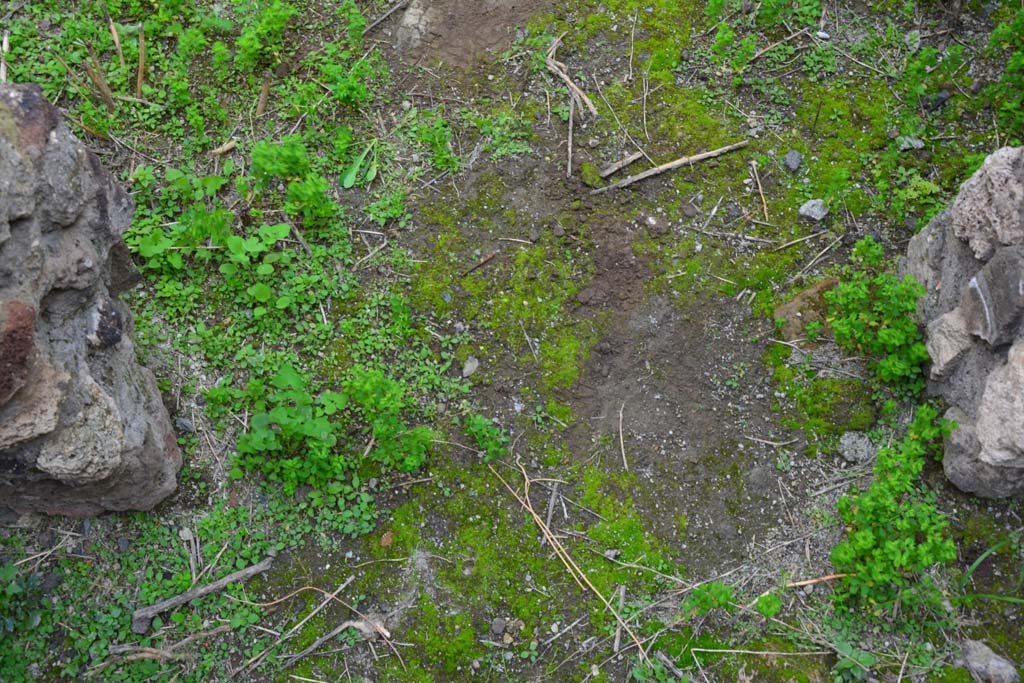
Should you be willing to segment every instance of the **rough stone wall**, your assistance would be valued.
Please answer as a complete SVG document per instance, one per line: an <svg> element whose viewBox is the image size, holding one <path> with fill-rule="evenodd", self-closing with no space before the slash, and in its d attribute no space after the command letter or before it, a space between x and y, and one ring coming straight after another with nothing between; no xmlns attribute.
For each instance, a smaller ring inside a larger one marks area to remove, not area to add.
<svg viewBox="0 0 1024 683"><path fill-rule="evenodd" d="M129 224L133 208L130 198L102 168L97 157L75 139L37 87L0 85L0 503L17 509L86 516L107 510L150 509L174 490L181 457L152 373L138 364L131 338L132 314L116 297L137 278L121 236Z"/></svg>
<svg viewBox="0 0 1024 683"><path fill-rule="evenodd" d="M932 361L929 391L945 398L951 406L946 416L957 421L959 428L945 443L944 466L948 478L962 490L986 497L1024 496L1024 148L1002 148L988 157L981 168L964 184L952 205L934 218L909 244L905 266L928 290L919 303L918 317L927 327L927 346Z"/></svg>

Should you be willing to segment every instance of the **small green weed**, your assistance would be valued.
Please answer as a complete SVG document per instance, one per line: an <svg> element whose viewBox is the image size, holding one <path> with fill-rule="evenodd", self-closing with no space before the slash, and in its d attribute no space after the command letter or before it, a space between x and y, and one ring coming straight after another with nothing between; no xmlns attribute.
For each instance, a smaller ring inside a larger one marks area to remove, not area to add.
<svg viewBox="0 0 1024 683"><path fill-rule="evenodd" d="M681 679L677 678L661 661L655 660L644 662L637 660L631 669L628 680L632 680L641 683L674 683L678 681L681 683L688 683L690 679L687 675Z"/></svg>
<svg viewBox="0 0 1024 683"><path fill-rule="evenodd" d="M875 480L867 491L854 497L844 496L838 503L839 514L847 527L847 539L832 549L832 560L837 571L847 573L835 595L838 604L848 608L858 606L870 615L887 614L898 602L901 614L907 617L922 616L929 610L940 609L941 594L926 571L936 565L947 563L956 558L956 547L947 535L947 521L936 507L934 494L921 490L918 482L926 457L950 426L943 421L936 422L937 410L927 405L921 405L904 438L893 446L880 449L874 469Z"/></svg>
<svg viewBox="0 0 1024 683"><path fill-rule="evenodd" d="M928 356L920 331L913 318L918 297L925 291L909 274L901 280L882 270L883 248L868 236L857 242L851 258L855 266L845 268L840 283L824 295L828 307L829 321L837 342L842 348L869 354L881 359L872 362L873 373L881 380L889 383L910 394L917 394L925 386L921 366Z"/></svg>
<svg viewBox="0 0 1024 683"><path fill-rule="evenodd" d="M485 140L484 150L489 152L492 160L529 153L531 149L528 142L533 133L528 121L513 111L499 110L489 115L485 115L470 111L465 109L462 114L463 119L478 130Z"/></svg>
<svg viewBox="0 0 1024 683"><path fill-rule="evenodd" d="M39 588L40 579L37 574L22 575L14 564L9 562L0 562L0 671L13 680L30 680L27 665L41 657L47 638L53 631L49 599L41 596ZM24 651L26 645L31 654Z"/></svg>
<svg viewBox="0 0 1024 683"><path fill-rule="evenodd" d="M284 48L284 31L290 19L296 15L298 11L294 6L281 0L275 0L267 6L254 2L250 8L251 16L235 44L236 50L235 62L244 71L253 73L262 68L271 68L281 61Z"/></svg>
<svg viewBox="0 0 1024 683"><path fill-rule="evenodd" d="M506 433L489 419L478 414L471 414L465 421L465 429L475 440L477 445L484 454L484 461L488 462L505 456L508 452L508 445L510 440Z"/></svg>

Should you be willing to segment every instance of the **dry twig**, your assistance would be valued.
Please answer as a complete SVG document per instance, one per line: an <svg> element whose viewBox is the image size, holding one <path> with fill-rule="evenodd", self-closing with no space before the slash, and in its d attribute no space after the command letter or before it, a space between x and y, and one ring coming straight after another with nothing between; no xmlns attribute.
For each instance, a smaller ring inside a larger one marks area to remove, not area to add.
<svg viewBox="0 0 1024 683"><path fill-rule="evenodd" d="M746 146L749 142L744 140L714 150L680 158L670 162L631 176L610 185L592 190L591 195L600 194L613 189L625 187L650 177L672 170L731 152Z"/></svg>
<svg viewBox="0 0 1024 683"><path fill-rule="evenodd" d="M238 142L236 138L232 138L210 152L210 154L217 156L223 155L233 150L237 146Z"/></svg>
<svg viewBox="0 0 1024 683"><path fill-rule="evenodd" d="M7 79L7 68L5 56L9 50L9 31L4 29L0 46L0 83L5 83Z"/></svg>
<svg viewBox="0 0 1024 683"><path fill-rule="evenodd" d="M116 109L116 104L114 100L112 92L107 81L104 76L94 49L90 47L89 51L92 64L85 62L83 64L87 74L109 110L112 114Z"/></svg>
<svg viewBox="0 0 1024 683"><path fill-rule="evenodd" d="M639 651L641 659L646 663L650 661L640 640L626 622L618 611L613 608L609 601L593 584L572 558L561 542L545 524L533 507L529 497L529 488L531 481L524 467L520 464L519 469L524 481L524 491L521 496L491 465L487 465L491 471L520 504L528 512L575 581L581 588L588 589L598 597L600 601L622 627L624 631L628 634Z"/></svg>
<svg viewBox="0 0 1024 683"><path fill-rule="evenodd" d="M765 221L769 221L768 209L760 178L758 172L756 159L751 161L751 166L761 200Z"/></svg>
<svg viewBox="0 0 1024 683"><path fill-rule="evenodd" d="M566 177L571 179L572 171L573 132L574 126L575 100L570 98L570 106L568 126L567 155Z"/></svg>
<svg viewBox="0 0 1024 683"><path fill-rule="evenodd" d="M599 172L599 176L603 179L612 175L622 169L630 165L639 159L644 156L643 152L639 151L625 157L622 159L607 166Z"/></svg>
<svg viewBox="0 0 1024 683"><path fill-rule="evenodd" d="M125 61L119 35L116 26L111 17L107 3L103 2L103 9L113 41L117 51L121 67L125 69Z"/></svg>
<svg viewBox="0 0 1024 683"><path fill-rule="evenodd" d="M272 81L272 74L268 71L264 71L261 89L254 115L255 119L261 117L265 112L269 97L270 89Z"/></svg>
<svg viewBox="0 0 1024 683"><path fill-rule="evenodd" d="M159 602L153 605L135 610L132 616L131 630L137 634L144 634L149 630L153 618L165 611L181 606L206 595L222 590L232 583L245 580L268 570L271 566L275 555L272 554L258 563L228 575L205 586L187 591L179 595Z"/></svg>
<svg viewBox="0 0 1024 683"><path fill-rule="evenodd" d="M799 439L795 438L783 442L776 441L772 441L748 436L744 436L744 439L757 443L775 447L782 447L796 443Z"/></svg>
<svg viewBox="0 0 1024 683"><path fill-rule="evenodd" d="M144 25L140 22L138 25L138 62L136 86L136 97L142 98L142 87L144 79L145 67L145 44Z"/></svg>
<svg viewBox="0 0 1024 683"><path fill-rule="evenodd" d="M817 237L826 233L826 231L818 231L820 232L813 233L809 235L791 240L773 249L773 252L781 250L794 245Z"/></svg>
<svg viewBox="0 0 1024 683"><path fill-rule="evenodd" d="M741 73L751 65L755 61L771 50L807 32L808 28L803 28L776 42L771 44L755 53L747 63L743 67L736 71L737 74Z"/></svg>
<svg viewBox="0 0 1024 683"><path fill-rule="evenodd" d="M613 644L613 652L618 653L620 649L621 639L621 631L622 623L620 622L616 628ZM624 612L625 593L626 585L620 585L618 592L618 609L620 614Z"/></svg>
<svg viewBox="0 0 1024 683"><path fill-rule="evenodd" d="M389 17L395 12L405 7L409 4L410 0L401 0L397 3L377 19L372 22L363 30L362 35L364 36Z"/></svg>
<svg viewBox="0 0 1024 683"><path fill-rule="evenodd" d="M572 80L568 75L566 65L560 62L555 59L555 53L565 34L564 33L553 40L546 53L545 62L547 69L553 74L560 78L565 84L569 92L570 98L576 101L577 106L581 108L586 107L594 117L598 117L598 112L590 98Z"/></svg>
<svg viewBox="0 0 1024 683"><path fill-rule="evenodd" d="M495 258L498 252L490 252L482 258L474 265L463 273L461 277L466 277Z"/></svg>
<svg viewBox="0 0 1024 683"><path fill-rule="evenodd" d="M624 446L623 425L623 412L625 404L625 400L620 407L619 414L619 436L620 448L624 470L628 472L629 468L627 460L626 453Z"/></svg>

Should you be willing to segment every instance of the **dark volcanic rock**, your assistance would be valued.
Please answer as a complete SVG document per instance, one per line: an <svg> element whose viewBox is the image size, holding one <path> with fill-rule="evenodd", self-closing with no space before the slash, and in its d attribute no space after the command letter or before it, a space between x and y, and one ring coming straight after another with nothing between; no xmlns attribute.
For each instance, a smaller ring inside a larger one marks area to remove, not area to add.
<svg viewBox="0 0 1024 683"><path fill-rule="evenodd" d="M153 374L138 364L131 338L132 315L115 296L136 278L120 238L130 221L133 203L88 150L73 137L37 87L0 85L0 505L51 513L89 515L108 510L149 509L173 491L181 459Z"/></svg>

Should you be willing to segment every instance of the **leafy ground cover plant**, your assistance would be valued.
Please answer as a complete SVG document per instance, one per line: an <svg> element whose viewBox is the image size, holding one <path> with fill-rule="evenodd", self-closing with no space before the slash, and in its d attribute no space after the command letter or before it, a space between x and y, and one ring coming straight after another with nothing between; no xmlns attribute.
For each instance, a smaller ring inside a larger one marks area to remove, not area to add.
<svg viewBox="0 0 1024 683"><path fill-rule="evenodd" d="M262 3L247 3L251 18L246 23L235 45L236 49L235 61L243 71L254 72L261 67L270 67L280 61L284 45L284 31L290 19L296 15L298 11L292 4L279 0L275 0L268 5L262 6Z"/></svg>
<svg viewBox="0 0 1024 683"><path fill-rule="evenodd" d="M37 574L23 572L12 562L0 561L0 671L11 680L26 680L29 676L28 665L39 656L48 636L53 632L52 611L49 600L41 595L40 578Z"/></svg>
<svg viewBox="0 0 1024 683"><path fill-rule="evenodd" d="M917 394L925 386L921 367L928 357L920 330L913 318L918 297L925 291L908 273L902 280L883 270L884 254L883 247L868 236L858 241L851 256L853 267L844 268L839 285L824 294L828 309L828 319L838 344L845 349L868 354L876 358L871 364L876 377L910 394Z"/></svg>
<svg viewBox="0 0 1024 683"><path fill-rule="evenodd" d="M936 448L936 444L951 427L944 421L937 421L937 410L928 405L920 405L903 439L895 444L879 450L874 470L875 480L867 491L855 496L844 496L838 503L839 513L847 529L847 538L832 550L832 560L838 572L848 573L835 595L839 604L848 608L856 607L876 617L889 612L897 604L904 615L924 617L931 611L941 613L941 593L928 572L933 567L948 563L956 558L956 547L947 534L948 522L936 506L934 494L922 488L919 478L926 459Z"/></svg>

